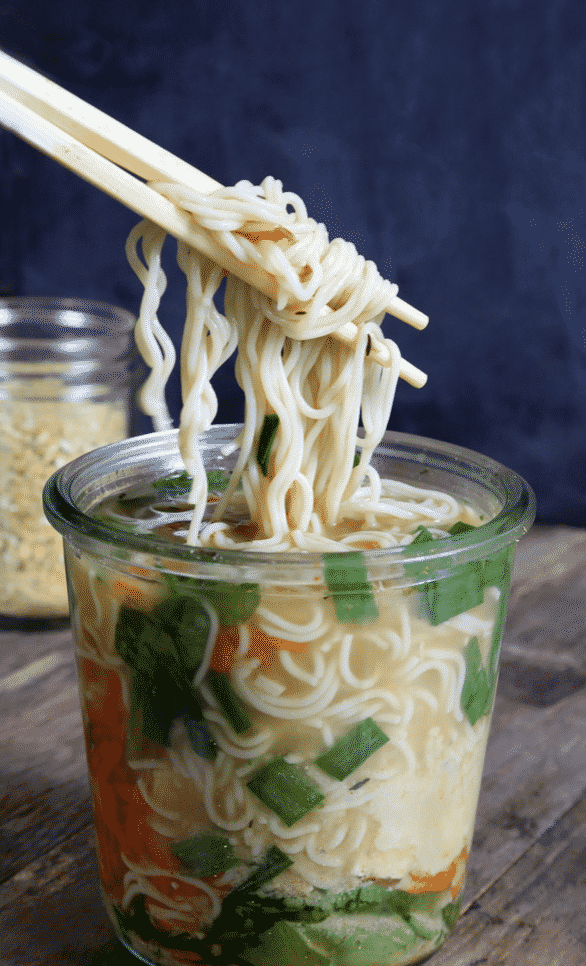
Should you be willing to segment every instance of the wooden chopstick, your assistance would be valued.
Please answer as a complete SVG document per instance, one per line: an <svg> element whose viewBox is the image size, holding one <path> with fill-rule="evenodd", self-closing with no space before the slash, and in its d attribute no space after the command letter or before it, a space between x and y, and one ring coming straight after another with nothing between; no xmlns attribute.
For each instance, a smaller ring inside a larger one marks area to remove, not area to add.
<svg viewBox="0 0 586 966"><path fill-rule="evenodd" d="M0 51L0 123L27 142L110 195L140 215L158 224L171 234L198 250L230 272L274 299L278 290L275 278L254 264L245 264L226 251L218 252L205 230L198 228L191 217L139 179L180 183L203 193L209 193L223 186L205 174L13 58ZM396 296L390 302L386 311L420 329L428 323L428 317ZM426 383L427 375L403 359L400 376L418 388ZM384 344L372 345L371 355L383 365L388 364L391 354ZM349 322L338 334L342 341L351 343L356 337L356 326Z"/></svg>

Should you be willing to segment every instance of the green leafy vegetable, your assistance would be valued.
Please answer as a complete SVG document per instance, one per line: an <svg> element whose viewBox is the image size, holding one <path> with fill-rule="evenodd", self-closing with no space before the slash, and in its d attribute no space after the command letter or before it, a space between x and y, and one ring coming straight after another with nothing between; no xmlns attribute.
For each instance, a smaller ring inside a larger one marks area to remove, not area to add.
<svg viewBox="0 0 586 966"><path fill-rule="evenodd" d="M435 626L451 618L467 611L483 602L484 597L483 562L471 562L454 569L449 575L438 580L427 583L423 589L426 597L431 624Z"/></svg>
<svg viewBox="0 0 586 966"><path fill-rule="evenodd" d="M194 675L201 663L210 628L209 616L201 602L191 598L180 598L161 602L149 613L121 606L115 630L115 647L120 656L132 669L130 712L127 740L128 751L137 754L142 737L166 747L170 747L170 733L173 721L179 718L184 720L194 749L210 760L214 754L214 743L203 717L201 706L192 684ZM192 724L198 721L197 734Z"/></svg>
<svg viewBox="0 0 586 966"><path fill-rule="evenodd" d="M268 851L260 864L234 891L242 892L249 891L255 891L293 865L293 860L279 849L277 846L272 846Z"/></svg>
<svg viewBox="0 0 586 966"><path fill-rule="evenodd" d="M162 672L172 679L175 686L182 688L187 684L185 670L180 661L178 652L173 639L165 630L157 613L157 608L149 614L123 605L120 609L115 631L115 646L121 658L135 671L140 672L148 678L154 678L158 673Z"/></svg>
<svg viewBox="0 0 586 966"><path fill-rule="evenodd" d="M137 533L140 529L140 525L138 521L133 522L127 518L122 517L113 513L104 512L93 515L92 519L98 522L104 523L118 530L131 533Z"/></svg>
<svg viewBox="0 0 586 966"><path fill-rule="evenodd" d="M267 476L269 460L274 441L279 423L279 417L275 414L267 414L264 418L259 438L257 453L257 461L264 476Z"/></svg>
<svg viewBox="0 0 586 966"><path fill-rule="evenodd" d="M421 524L415 531L416 536L414 538L408 546L420 545L433 541L434 537L426 527Z"/></svg>
<svg viewBox="0 0 586 966"><path fill-rule="evenodd" d="M375 621L378 617L378 610L375 603L372 588L367 578L367 572L363 554L359 550L346 553L323 553L324 576L329 592L331 593L338 621L342 623L365 623Z"/></svg>
<svg viewBox="0 0 586 966"><path fill-rule="evenodd" d="M449 930L451 930L459 917L461 905L461 900L456 901L448 904L442 908L441 912L442 918Z"/></svg>
<svg viewBox="0 0 586 966"><path fill-rule="evenodd" d="M470 524L468 524L462 521L458 521L447 531L452 535L458 535L465 532L476 529L476 527Z"/></svg>
<svg viewBox="0 0 586 966"><path fill-rule="evenodd" d="M268 808L272 811L289 827L293 825L324 800L325 796L321 790L294 766L286 762L283 756L272 760L260 768L247 783L247 788Z"/></svg>
<svg viewBox="0 0 586 966"><path fill-rule="evenodd" d="M206 472L207 482L209 491L218 492L224 491L228 487L230 480L230 475L227 471L221 470L211 470Z"/></svg>
<svg viewBox="0 0 586 966"><path fill-rule="evenodd" d="M255 612L260 601L260 597L257 584L248 583L236 584L220 581L209 581L169 574L165 574L165 579L170 590L174 596L198 599L204 597L216 612L221 626L234 626L244 622Z"/></svg>
<svg viewBox="0 0 586 966"><path fill-rule="evenodd" d="M506 618L510 594L511 576L514 558L514 544L503 553L497 555L500 561L499 566L500 582L500 595L497 615L494 627L488 666L489 679L492 683L496 681L500 651Z"/></svg>
<svg viewBox="0 0 586 966"><path fill-rule="evenodd" d="M359 451L356 450L355 453L353 461L353 468L355 468L359 465L361 456L360 455Z"/></svg>
<svg viewBox="0 0 586 966"><path fill-rule="evenodd" d="M371 755L385 744L389 739L370 717L358 724L323 755L316 760L318 767L333 778L342 781L368 759Z"/></svg>
<svg viewBox="0 0 586 966"><path fill-rule="evenodd" d="M226 674L210 671L207 676L206 681L213 695L217 701L225 717L235 733L240 734L246 732L253 724L233 688L229 678Z"/></svg>
<svg viewBox="0 0 586 966"><path fill-rule="evenodd" d="M473 561L456 568L446 577L426 583L420 588L426 599L427 610L431 623L435 626L482 603L484 599L484 589L489 586L507 587L510 581L511 552L508 548L485 561ZM423 560L405 566L405 573L415 580L424 578L430 566ZM408 553L412 546L426 544L435 539L425 527L419 526L413 541L405 548ZM455 536L478 528L458 520L448 532Z"/></svg>
<svg viewBox="0 0 586 966"><path fill-rule="evenodd" d="M246 958L253 966L299 966L330 966L332 960L329 955L319 951L297 925L282 920L277 922L268 930L264 930L253 947L248 947L244 950Z"/></svg>
<svg viewBox="0 0 586 966"><path fill-rule="evenodd" d="M510 581L512 562L512 556L514 553L514 547L510 547L496 554L485 561L484 568L484 578L485 586L495 586L501 588Z"/></svg>
<svg viewBox="0 0 586 966"><path fill-rule="evenodd" d="M477 637L472 637L465 651L466 673L461 695L461 706L471 725L475 725L480 718L489 713L492 704L493 690L486 671L481 662L481 654Z"/></svg>
<svg viewBox="0 0 586 966"><path fill-rule="evenodd" d="M183 493L189 490L193 482L193 478L185 470L181 474L168 477L153 482L153 487L157 490L175 494L179 493Z"/></svg>
<svg viewBox="0 0 586 966"><path fill-rule="evenodd" d="M235 855L233 847L227 837L205 834L171 844L171 851L188 870L198 877L217 875L241 864L241 860Z"/></svg>
<svg viewBox="0 0 586 966"><path fill-rule="evenodd" d="M199 718L192 715L187 711L182 714L182 719L188 739L193 749L198 756L206 760L213 761L217 758L217 745L210 732L208 726L203 718Z"/></svg>

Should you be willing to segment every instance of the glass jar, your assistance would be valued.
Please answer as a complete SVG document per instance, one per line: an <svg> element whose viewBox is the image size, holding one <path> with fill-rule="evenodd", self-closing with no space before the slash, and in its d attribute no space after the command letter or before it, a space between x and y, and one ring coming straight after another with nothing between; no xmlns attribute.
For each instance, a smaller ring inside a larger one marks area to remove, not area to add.
<svg viewBox="0 0 586 966"><path fill-rule="evenodd" d="M44 498L46 517L63 537L103 898L118 938L143 962L173 966L195 962L265 966L404 966L427 957L447 937L459 914L497 680L500 646L507 607L515 544L534 521L533 492L518 475L485 457L454 445L388 432L372 459L379 475L449 495L478 515L479 525L456 525L454 535L376 550L320 554L200 549L179 542L191 509L175 431L108 446L73 461L47 481ZM238 456L221 453L242 427L217 425L203 436L201 447L210 485L219 487Z"/></svg>
<svg viewBox="0 0 586 966"><path fill-rule="evenodd" d="M141 369L133 335L136 318L125 310L99 302L77 299L17 297L0 299L0 614L9 619L67 617L68 607L61 541L48 525L42 509L42 487L50 474L72 459L99 446L124 439L136 430L135 392Z"/></svg>

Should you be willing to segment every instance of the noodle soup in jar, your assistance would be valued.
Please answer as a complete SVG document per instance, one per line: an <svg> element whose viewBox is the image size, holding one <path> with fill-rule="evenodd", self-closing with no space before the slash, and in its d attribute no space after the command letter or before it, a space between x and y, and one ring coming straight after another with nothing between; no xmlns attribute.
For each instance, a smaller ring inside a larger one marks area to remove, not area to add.
<svg viewBox="0 0 586 966"><path fill-rule="evenodd" d="M45 512L64 540L70 604L95 821L101 890L118 938L142 961L170 966L195 962L265 966L404 966L427 957L448 935L459 915L494 699L515 544L534 520L534 494L517 474L476 453L426 439L387 432L372 461L397 509L387 530L387 546L378 549L348 521L342 551L278 553L247 549L251 524L237 498L231 504L230 528L242 538L242 549L201 548L185 544L192 509L175 431L108 446L75 460L52 477L45 489ZM237 455L221 455L240 427L219 425L203 435L200 445L209 488L208 517L226 485Z"/></svg>

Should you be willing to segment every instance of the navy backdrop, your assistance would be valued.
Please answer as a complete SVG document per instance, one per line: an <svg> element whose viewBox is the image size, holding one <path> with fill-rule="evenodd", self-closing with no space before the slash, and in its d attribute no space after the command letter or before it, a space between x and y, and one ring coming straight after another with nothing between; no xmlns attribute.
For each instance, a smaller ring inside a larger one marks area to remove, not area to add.
<svg viewBox="0 0 586 966"><path fill-rule="evenodd" d="M584 282L586 179L586 18L581 0L360 0L277 0L50 0L1 6L0 46L84 98L226 184L273 175L305 199L311 215L354 244L400 287L400 295L432 317L423 334L389 318L385 328L398 342L405 357L429 373L428 385L420 391L401 384L389 428L437 437L483 451L522 473L536 489L540 520L586 526L586 290ZM0 137L0 282L3 294L92 297L137 310L141 288L124 259L124 240L136 216L4 131ZM184 287L174 262L174 242L167 240L169 282L160 317L178 344L184 309ZM240 394L228 370L216 379L222 421L241 418ZM177 380L168 393L173 415L180 410Z"/></svg>

